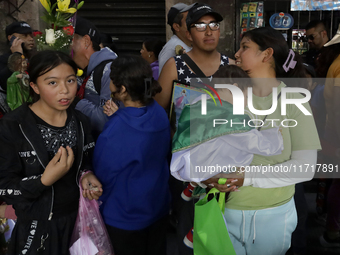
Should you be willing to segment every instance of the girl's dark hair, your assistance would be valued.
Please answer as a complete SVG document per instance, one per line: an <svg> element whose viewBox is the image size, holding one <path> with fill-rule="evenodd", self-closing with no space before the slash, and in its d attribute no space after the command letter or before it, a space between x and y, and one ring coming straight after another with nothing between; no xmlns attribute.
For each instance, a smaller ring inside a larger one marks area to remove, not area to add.
<svg viewBox="0 0 340 255"><path fill-rule="evenodd" d="M61 64L66 64L72 67L76 75L77 72L77 66L75 62L71 59L72 58L63 52L47 50L48 51L40 51L30 59L30 62L27 70L30 78L30 82L37 83L37 78L45 74ZM40 96L34 92L30 85L30 95L33 103L39 100Z"/></svg>
<svg viewBox="0 0 340 255"><path fill-rule="evenodd" d="M316 76L321 78L325 78L327 75L328 70L333 61L339 56L340 52L340 43L336 44L334 44L327 47L323 47L316 61Z"/></svg>
<svg viewBox="0 0 340 255"><path fill-rule="evenodd" d="M245 32L242 36L242 38L246 37L258 45L260 50L263 51L269 48L273 48L273 56L275 63L275 70L277 78L288 78L292 77L297 78L306 78L305 73L301 58L298 53L295 52L294 60L297 61L295 68L291 69L291 68L286 72L283 67L289 55L289 49L288 45L280 31L274 29L270 27L262 27ZM301 81L294 84L287 84L287 86L294 87L301 87Z"/></svg>
<svg viewBox="0 0 340 255"><path fill-rule="evenodd" d="M162 89L158 82L152 78L152 71L149 63L140 56L122 56L112 61L111 68L110 78L117 89L116 93L120 92L123 86L125 87L127 92L130 96L133 101L139 101L141 104L146 105L150 104L153 100L153 98L157 93L161 92Z"/></svg>
<svg viewBox="0 0 340 255"><path fill-rule="evenodd" d="M108 47L109 48L116 53L118 53L118 49L114 42L112 38L109 34L104 33L100 34L100 36L101 42L104 47Z"/></svg>
<svg viewBox="0 0 340 255"><path fill-rule="evenodd" d="M243 69L235 65L226 65L221 67L213 74L213 78L222 78L227 79L226 83L231 84L237 83L239 88L243 91L245 89L252 86L251 78L249 76Z"/></svg>
<svg viewBox="0 0 340 255"><path fill-rule="evenodd" d="M159 54L163 47L165 43L161 40L157 38L148 38L150 39L146 39L143 43L147 51L151 52L155 52L154 53L155 56L157 60L159 55Z"/></svg>

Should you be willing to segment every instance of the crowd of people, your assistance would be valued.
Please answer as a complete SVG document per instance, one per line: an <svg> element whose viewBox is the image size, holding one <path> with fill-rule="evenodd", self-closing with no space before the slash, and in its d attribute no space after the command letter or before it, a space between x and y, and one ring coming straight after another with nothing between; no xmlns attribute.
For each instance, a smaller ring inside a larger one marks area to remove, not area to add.
<svg viewBox="0 0 340 255"><path fill-rule="evenodd" d="M339 164L340 120L340 86L337 80L340 76L340 27L335 38L329 41L326 25L320 21L312 21L306 28L310 50L304 60L290 48L280 32L270 27L257 28L243 33L239 47L234 56L227 56L217 50L223 16L208 5L196 3L189 5L178 3L170 8L167 19L174 34L166 44L159 38L147 38L141 46L141 56L120 56L110 36L101 33L93 23L79 16L76 20L71 56L58 51L35 51L32 28L25 22L14 22L5 28L10 50L0 57L1 112L3 116L0 122L0 198L4 203L0 208L0 218L16 219L7 254L69 254L70 242L78 211L79 196L100 201L100 211L109 237L116 255L134 254L157 255L166 254L166 236L169 225L176 229L178 250L179 254L193 254L194 205L201 197L192 195L200 193L202 198L212 187L228 194L223 215L234 251L237 255L248 254L284 255L291 246L295 255L306 253L306 211L303 182L314 179L313 165L317 163L319 154L327 155L327 164ZM340 247L340 183L338 179L321 181L329 183L327 199L318 213L326 216L326 230L319 238L324 247ZM22 82L25 73L29 92L11 109L4 99L12 80ZM231 165L237 169L237 173L206 173L193 175L193 167L206 164ZM172 123L175 84L182 86L180 109L177 123ZM208 120L225 118L238 123L243 120L247 125L242 128L227 124L214 129ZM208 91L208 100L205 94L190 99L186 93L187 88L197 91ZM230 87L213 90L214 79L221 79ZM292 171L267 171L268 165L276 169L297 168L300 175ZM235 114L235 108L241 105L247 109L243 115ZM291 87L303 89L305 95L292 91ZM311 102L303 101L309 90L311 94ZM315 77L326 78L324 84L316 82ZM84 69L84 75L77 76L77 68ZM208 114L202 114L203 105L208 106ZM284 105L283 100L301 103ZM239 89L243 99L234 95ZM220 185L219 178L226 178L226 182ZM246 171L246 165L258 171ZM216 106L215 99L220 101L221 106Z"/></svg>

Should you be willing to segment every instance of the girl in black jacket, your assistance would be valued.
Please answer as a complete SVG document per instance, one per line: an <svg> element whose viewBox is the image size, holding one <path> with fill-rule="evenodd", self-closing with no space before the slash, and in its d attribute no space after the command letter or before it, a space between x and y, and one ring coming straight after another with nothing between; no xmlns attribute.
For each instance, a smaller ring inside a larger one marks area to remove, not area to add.
<svg viewBox="0 0 340 255"><path fill-rule="evenodd" d="M5 116L0 122L0 197L13 206L18 217L17 222L12 234L8 255L27 254L40 254L57 255L68 254L69 244L77 214L79 197L79 190L78 185L80 178L84 197L91 199L98 199L102 192L101 184L91 172L92 166L91 160L94 143L90 134L90 125L84 115L70 107L77 91L76 70L76 65L70 57L60 52L52 51L40 52L32 58L28 70L30 77L30 86L33 104L25 104Z"/></svg>

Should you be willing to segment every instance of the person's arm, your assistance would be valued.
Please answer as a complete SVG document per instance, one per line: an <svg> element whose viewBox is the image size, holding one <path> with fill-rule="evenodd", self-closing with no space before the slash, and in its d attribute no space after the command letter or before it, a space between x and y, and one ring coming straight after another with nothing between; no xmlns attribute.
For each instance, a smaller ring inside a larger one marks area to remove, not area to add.
<svg viewBox="0 0 340 255"><path fill-rule="evenodd" d="M269 166L252 166L248 169L254 171L244 171L244 181L243 186L250 186L261 188L272 188L288 186L294 184L311 180L313 178L316 167L317 159L317 150L302 150L298 151L292 151L291 159L285 162L267 167Z"/></svg>
<svg viewBox="0 0 340 255"><path fill-rule="evenodd" d="M166 63L163 68L159 77L158 81L162 88L162 90L160 93L156 94L154 98L164 109L168 109L170 103L173 84L173 81L178 79L176 64L174 58L170 58Z"/></svg>
<svg viewBox="0 0 340 255"><path fill-rule="evenodd" d="M102 194L103 190L102 185L93 173L92 171L93 159L92 161L95 143L92 136L90 128L90 124L89 120L86 116L80 115L80 122L82 126L84 135L84 140L83 159L80 168L82 170L80 174L80 178L83 191L83 196L91 200L94 199L98 200L98 199Z"/></svg>
<svg viewBox="0 0 340 255"><path fill-rule="evenodd" d="M4 129L0 129L0 145L0 195L8 205L9 204L25 203L33 201L37 199L45 192L52 187L46 187L41 181L41 174L31 175L26 175L23 168L23 161L20 157L15 145L15 139L10 136Z"/></svg>
<svg viewBox="0 0 340 255"><path fill-rule="evenodd" d="M105 67L101 82L101 88L100 93L98 96L98 100L97 104L85 98L80 100L76 105L76 109L80 111L84 114L90 118L92 129L100 133L103 129L105 124L108 120L108 116L104 113L104 109L103 107L106 101L110 99L110 93L111 95L110 86L110 68L111 62Z"/></svg>
<svg viewBox="0 0 340 255"><path fill-rule="evenodd" d="M118 121L112 123L110 122L111 125L107 127L106 131L110 130L109 135L102 135L98 138L95 149L94 153L93 164L94 172L96 176L101 183L103 187L103 193L99 200L106 201L110 194L109 194L115 182L114 181L116 177L123 169L120 164L121 156L120 152L121 152L120 144L111 141L115 141L122 136L121 132L117 132L116 126ZM112 117L115 118L115 116Z"/></svg>
<svg viewBox="0 0 340 255"><path fill-rule="evenodd" d="M313 177L315 172L317 159L317 150L303 150L299 151L293 151L292 154L291 159L285 162L269 166L251 166L241 169L239 174L219 174L203 182L206 185L211 184L216 188L222 192L236 191L240 186L252 186L258 188L275 188L287 186L311 180ZM218 178L227 178L227 182L224 185L218 184Z"/></svg>
<svg viewBox="0 0 340 255"><path fill-rule="evenodd" d="M160 52L158 57L159 65L158 75L160 75L162 69L165 63L168 59L166 59L164 48L164 46L161 52Z"/></svg>
<svg viewBox="0 0 340 255"><path fill-rule="evenodd" d="M171 57L175 56L175 46L172 45L172 41L168 41L163 47L160 53L159 54L158 58L159 64L159 76L161 72L165 64Z"/></svg>

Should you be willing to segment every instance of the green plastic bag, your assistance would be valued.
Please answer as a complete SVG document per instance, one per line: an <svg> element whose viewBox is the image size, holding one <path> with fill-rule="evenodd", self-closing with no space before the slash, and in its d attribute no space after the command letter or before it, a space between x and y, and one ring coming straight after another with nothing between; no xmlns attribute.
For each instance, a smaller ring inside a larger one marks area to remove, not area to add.
<svg viewBox="0 0 340 255"><path fill-rule="evenodd" d="M230 239L225 220L222 214L225 208L225 193L221 193L214 187L204 198L196 203L195 206L194 225L193 238L194 255L236 255L236 254ZM220 193L219 200L215 199L208 201L208 194L214 194L216 198L216 193ZM224 184L226 181L225 177L218 180L220 184Z"/></svg>

